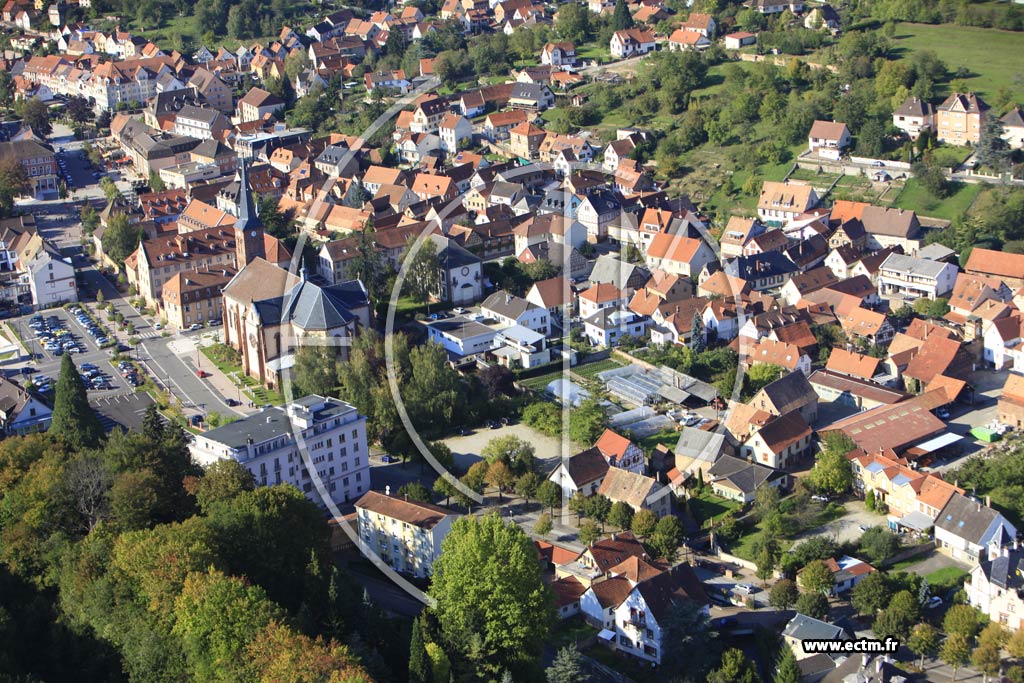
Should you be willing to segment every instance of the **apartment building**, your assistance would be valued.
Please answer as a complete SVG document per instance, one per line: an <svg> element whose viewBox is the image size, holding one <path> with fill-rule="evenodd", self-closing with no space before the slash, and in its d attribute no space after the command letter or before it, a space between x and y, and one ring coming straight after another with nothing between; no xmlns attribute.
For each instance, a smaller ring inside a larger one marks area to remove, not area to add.
<svg viewBox="0 0 1024 683"><path fill-rule="evenodd" d="M398 572L419 578L430 577L434 563L440 555L443 541L450 530L453 522L459 515L438 506L389 495L390 491L383 493L368 490L355 504L359 538L387 564Z"/></svg>
<svg viewBox="0 0 1024 683"><path fill-rule="evenodd" d="M197 435L190 449L193 460L204 468L222 459L234 459L251 472L260 486L290 484L301 490L310 500L323 508L327 507L323 494L336 504L342 504L358 498L369 489L370 479L365 418L352 405L334 398L311 395L282 406L275 406L229 424Z"/></svg>

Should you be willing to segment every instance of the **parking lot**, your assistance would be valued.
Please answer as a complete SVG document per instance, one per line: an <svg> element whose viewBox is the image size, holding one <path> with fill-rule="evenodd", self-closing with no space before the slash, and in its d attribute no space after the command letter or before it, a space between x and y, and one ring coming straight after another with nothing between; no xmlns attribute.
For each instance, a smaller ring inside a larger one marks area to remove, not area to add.
<svg viewBox="0 0 1024 683"><path fill-rule="evenodd" d="M102 424L107 431L117 426L133 432L141 431L145 414L150 405L155 403L148 393L134 392L130 394L122 394L108 395L91 400L90 404L99 416Z"/></svg>

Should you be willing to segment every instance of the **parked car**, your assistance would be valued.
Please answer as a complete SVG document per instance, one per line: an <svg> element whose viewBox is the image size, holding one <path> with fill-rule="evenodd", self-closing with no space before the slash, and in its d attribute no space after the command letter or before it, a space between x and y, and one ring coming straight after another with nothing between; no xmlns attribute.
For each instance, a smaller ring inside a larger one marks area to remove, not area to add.
<svg viewBox="0 0 1024 683"><path fill-rule="evenodd" d="M396 462L399 460L398 459L392 456L386 454L382 456L381 457L381 462L384 463L389 463Z"/></svg>
<svg viewBox="0 0 1024 683"><path fill-rule="evenodd" d="M758 588L750 584L737 584L734 589L737 592L742 593L748 595L758 592Z"/></svg>
<svg viewBox="0 0 1024 683"><path fill-rule="evenodd" d="M190 324L189 331L194 331L199 330L203 328L203 325L199 323L195 323L191 325Z"/></svg>
<svg viewBox="0 0 1024 683"><path fill-rule="evenodd" d="M204 370L198 370L196 375L200 378L205 378L210 377L210 373Z"/></svg>
<svg viewBox="0 0 1024 683"><path fill-rule="evenodd" d="M930 597L925 606L928 609L934 609L943 606L943 599L937 595Z"/></svg>
<svg viewBox="0 0 1024 683"><path fill-rule="evenodd" d="M240 401L239 401L235 399L229 398L225 400L226 405L230 407L234 407L240 405Z"/></svg>

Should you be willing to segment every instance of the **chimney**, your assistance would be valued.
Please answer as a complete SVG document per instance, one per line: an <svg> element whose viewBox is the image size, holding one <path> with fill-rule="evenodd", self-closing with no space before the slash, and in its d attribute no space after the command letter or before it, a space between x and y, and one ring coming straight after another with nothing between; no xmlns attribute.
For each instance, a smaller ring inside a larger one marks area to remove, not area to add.
<svg viewBox="0 0 1024 683"><path fill-rule="evenodd" d="M991 508L991 500L990 495L986 495L985 499L986 501L986 507Z"/></svg>

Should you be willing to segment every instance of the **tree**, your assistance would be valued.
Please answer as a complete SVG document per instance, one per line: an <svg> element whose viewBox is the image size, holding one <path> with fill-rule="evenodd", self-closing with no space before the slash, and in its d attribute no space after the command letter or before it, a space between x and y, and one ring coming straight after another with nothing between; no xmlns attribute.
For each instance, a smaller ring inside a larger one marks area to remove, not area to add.
<svg viewBox="0 0 1024 683"><path fill-rule="evenodd" d="M597 493L586 498L585 515L592 519L602 523L607 520L611 510L612 504L608 497L599 493Z"/></svg>
<svg viewBox="0 0 1024 683"><path fill-rule="evenodd" d="M791 648L787 647L782 647L778 666L773 679L773 683L800 683L801 677L799 666Z"/></svg>
<svg viewBox="0 0 1024 683"><path fill-rule="evenodd" d="M293 394L297 397L312 395L329 396L337 396L339 387L338 364L339 359L336 348L316 345L309 345L300 343L296 351L293 372Z"/></svg>
<svg viewBox="0 0 1024 683"><path fill-rule="evenodd" d="M1019 629L1013 633L1013 634L1006 643L1006 647L1011 656L1017 659L1024 659L1024 630Z"/></svg>
<svg viewBox="0 0 1024 683"><path fill-rule="evenodd" d="M104 176L100 181L100 186L108 203L112 202L121 197L121 193L112 179L108 176Z"/></svg>
<svg viewBox="0 0 1024 683"><path fill-rule="evenodd" d="M591 397L583 401L580 406L570 411L569 426L569 438L578 443L594 443L601 435L608 426L608 418L603 407L597 398Z"/></svg>
<svg viewBox="0 0 1024 683"><path fill-rule="evenodd" d="M63 355L60 374L57 381L52 418L49 433L59 439L66 445L75 450L98 447L105 433L96 413L89 404L85 385L69 355Z"/></svg>
<svg viewBox="0 0 1024 683"><path fill-rule="evenodd" d="M891 637L901 640L906 640L909 635L910 630L920 617L920 608L913 593L904 590L895 594L890 602L875 619L873 626L876 636L880 639Z"/></svg>
<svg viewBox="0 0 1024 683"><path fill-rule="evenodd" d="M612 27L614 31L618 31L633 28L635 24L632 16L624 0L616 0L612 20Z"/></svg>
<svg viewBox="0 0 1024 683"><path fill-rule="evenodd" d="M489 463L500 461L518 470L521 468L523 472L532 470L533 461L535 456L535 450L532 444L514 435L510 435L491 439L481 451L481 456Z"/></svg>
<svg viewBox="0 0 1024 683"><path fill-rule="evenodd" d="M706 332L704 323L701 314L700 310L695 310L691 323L691 337L689 347L696 353L700 353L704 351L706 347Z"/></svg>
<svg viewBox="0 0 1024 683"><path fill-rule="evenodd" d="M708 625L708 619L698 604L687 600L675 602L669 612L666 627L662 633L662 643L671 643L672 647L665 648L661 668L665 680L677 680L702 681L713 666L716 651Z"/></svg>
<svg viewBox="0 0 1024 683"><path fill-rule="evenodd" d="M422 616L413 620L410 642L410 647L408 671L408 683L429 683L431 677L428 674L429 663L423 637L421 631L421 623L423 618Z"/></svg>
<svg viewBox="0 0 1024 683"><path fill-rule="evenodd" d="M255 478L246 468L234 459L217 460L206 468L203 476L192 490L201 511L205 514L210 514L218 503L232 500L245 491L251 491L255 489Z"/></svg>
<svg viewBox="0 0 1024 683"><path fill-rule="evenodd" d="M629 529L634 517L634 512L632 507L623 501L616 501L611 507L606 521L613 526L621 530L625 530Z"/></svg>
<svg viewBox="0 0 1024 683"><path fill-rule="evenodd" d="M994 169L998 174L1005 171L1012 153L1009 144L1003 136L1005 132L1004 126L998 117L993 114L985 117L982 123L979 139L974 151L975 158L978 164Z"/></svg>
<svg viewBox="0 0 1024 683"><path fill-rule="evenodd" d="M867 616L872 616L889 604L893 591L885 574L881 572L872 572L854 587L851 594L851 603L858 613Z"/></svg>
<svg viewBox="0 0 1024 683"><path fill-rule="evenodd" d="M723 654L720 667L711 673L707 680L711 683L759 683L759 678L753 663L741 650L734 648L729 648Z"/></svg>
<svg viewBox="0 0 1024 683"><path fill-rule="evenodd" d="M397 493L405 499L423 503L431 503L432 501L430 490L423 484L418 481L414 481L406 483L399 487Z"/></svg>
<svg viewBox="0 0 1024 683"><path fill-rule="evenodd" d="M421 303L426 303L439 292L440 286L438 254L436 244L429 238L423 242L420 249L412 256L415 239L411 237L401 258L401 262L406 269L405 288L414 301Z"/></svg>
<svg viewBox="0 0 1024 683"><path fill-rule="evenodd" d="M857 151L860 155L871 158L878 158L883 154L885 147L885 128L877 119L871 118L861 128L857 137Z"/></svg>
<svg viewBox="0 0 1024 683"><path fill-rule="evenodd" d="M921 623L914 626L911 630L907 645L911 651L920 656L920 661L919 668L923 670L926 657L930 658L935 656L938 652L941 638L940 632L933 626L927 623Z"/></svg>
<svg viewBox="0 0 1024 683"><path fill-rule="evenodd" d="M981 671L983 675L983 683L987 683L989 677L998 674L1000 669L1001 663L999 648L991 643L985 643L978 646L971 655L971 662L973 666Z"/></svg>
<svg viewBox="0 0 1024 683"><path fill-rule="evenodd" d="M818 592L826 595L830 592L834 585L834 578L832 572L824 561L820 560L815 560L808 564L799 575L800 585L806 590L810 592Z"/></svg>
<svg viewBox="0 0 1024 683"><path fill-rule="evenodd" d="M586 42L589 38L591 33L590 18L590 13L587 8L577 3L566 3L559 7L555 21L555 32L564 40L580 44Z"/></svg>
<svg viewBox="0 0 1024 683"><path fill-rule="evenodd" d="M880 563L892 556L899 550L900 544L899 538L884 527L878 526L869 529L863 533L858 543L861 553L866 556L869 562Z"/></svg>
<svg viewBox="0 0 1024 683"><path fill-rule="evenodd" d="M553 527L551 515L545 512L539 515L534 525L534 533L542 538L547 536L551 531Z"/></svg>
<svg viewBox="0 0 1024 683"><path fill-rule="evenodd" d="M442 636L450 649L465 655L470 644L475 640L481 644L484 660L480 664L494 675L502 668L515 668L539 656L555 619L553 595L542 579L533 543L518 526L504 524L496 513L484 517L464 516L455 521L443 543L441 554L434 564L434 576L428 593L437 602L434 609Z"/></svg>
<svg viewBox="0 0 1024 683"><path fill-rule="evenodd" d="M593 520L589 519L585 519L579 524L578 533L578 541L585 546L589 546L599 539L601 535L600 529L597 523Z"/></svg>
<svg viewBox="0 0 1024 683"><path fill-rule="evenodd" d="M815 490L836 495L841 495L849 490L853 483L853 473L850 463L845 456L855 446L843 433L831 433L825 436L825 449L818 454L816 462L808 477L809 482Z"/></svg>
<svg viewBox="0 0 1024 683"><path fill-rule="evenodd" d="M764 584L773 574L777 561L777 555L768 544L764 544L754 556L754 560L756 565L755 574Z"/></svg>
<svg viewBox="0 0 1024 683"><path fill-rule="evenodd" d="M536 495L539 502L553 512L554 507L560 505L562 494L561 490L557 484L550 480L546 480L538 487Z"/></svg>
<svg viewBox="0 0 1024 683"><path fill-rule="evenodd" d="M650 509L643 508L635 513L632 520L631 529L635 535L642 538L646 538L652 535L655 531L658 521L654 513Z"/></svg>
<svg viewBox="0 0 1024 683"><path fill-rule="evenodd" d="M797 612L818 619L824 619L828 616L829 606L827 598L822 593L805 593L800 596L796 603L795 608Z"/></svg>
<svg viewBox="0 0 1024 683"><path fill-rule="evenodd" d="M1005 628L998 622L989 622L981 631L978 637L978 644L990 644L994 646L998 649L1005 647L1009 639L1009 634Z"/></svg>
<svg viewBox="0 0 1024 683"><path fill-rule="evenodd" d="M41 137L46 137L52 132L52 128L49 118L49 114L48 107L40 100L36 98L20 100L15 107L16 111L26 125L32 128L33 132Z"/></svg>
<svg viewBox="0 0 1024 683"><path fill-rule="evenodd" d="M942 318L949 312L950 308L948 304L948 299L943 297L939 297L933 300L929 300L927 311L928 315L933 318Z"/></svg>
<svg viewBox="0 0 1024 683"><path fill-rule="evenodd" d="M135 251L141 242L142 230L139 225L130 223L128 218L125 214L118 212L111 215L107 228L103 235L103 247L107 256L117 263L123 263L128 256Z"/></svg>
<svg viewBox="0 0 1024 683"><path fill-rule="evenodd" d="M86 532L90 532L108 514L108 495L113 479L105 465L101 456L87 453L71 461L65 471L65 488L76 510L84 520Z"/></svg>
<svg viewBox="0 0 1024 683"><path fill-rule="evenodd" d="M443 649L435 643L427 642L425 648L430 660L432 676L432 683L449 683L451 676L451 664L449 659Z"/></svg>
<svg viewBox="0 0 1024 683"><path fill-rule="evenodd" d="M76 96L71 96L66 103L66 110L69 117L72 121L79 123L83 123L91 119L95 116L95 112L84 97Z"/></svg>
<svg viewBox="0 0 1024 683"><path fill-rule="evenodd" d="M773 607L785 610L796 603L800 595L795 582L790 579L784 578L776 582L769 594L769 604Z"/></svg>
<svg viewBox="0 0 1024 683"><path fill-rule="evenodd" d="M508 466L503 462L499 460L494 462L489 465L485 481L496 488L499 495L499 502L503 500L503 491L511 485L514 480L514 476Z"/></svg>
<svg viewBox="0 0 1024 683"><path fill-rule="evenodd" d="M541 483L541 479L539 475L531 471L523 474L516 479L515 484L515 490L516 494L524 498L528 506L530 500L536 493Z"/></svg>
<svg viewBox="0 0 1024 683"><path fill-rule="evenodd" d="M941 660L953 669L952 681L956 681L958 669L968 663L970 655L970 650L967 638L963 634L957 633L952 633L946 638L941 647L939 654Z"/></svg>
<svg viewBox="0 0 1024 683"><path fill-rule="evenodd" d="M685 532L679 519L673 515L668 515L658 520L654 532L650 538L650 544L656 555L670 560L675 557L677 552L685 537Z"/></svg>
<svg viewBox="0 0 1024 683"><path fill-rule="evenodd" d="M548 683L586 683L591 679L582 665L579 652L573 644L559 649L551 665L545 671L546 678Z"/></svg>
<svg viewBox="0 0 1024 683"><path fill-rule="evenodd" d="M948 634L961 634L969 642L980 631L980 614L976 608L966 604L958 604L950 607L943 620L943 630Z"/></svg>
<svg viewBox="0 0 1024 683"><path fill-rule="evenodd" d="M944 198L950 194L951 188L943 170L938 164L926 157L924 160L914 163L911 168L912 174L919 184L932 196L939 199Z"/></svg>
<svg viewBox="0 0 1024 683"><path fill-rule="evenodd" d="M13 156L0 160L0 216L9 215L13 208L15 199L19 196L30 193L31 187L27 171L23 165Z"/></svg>

